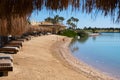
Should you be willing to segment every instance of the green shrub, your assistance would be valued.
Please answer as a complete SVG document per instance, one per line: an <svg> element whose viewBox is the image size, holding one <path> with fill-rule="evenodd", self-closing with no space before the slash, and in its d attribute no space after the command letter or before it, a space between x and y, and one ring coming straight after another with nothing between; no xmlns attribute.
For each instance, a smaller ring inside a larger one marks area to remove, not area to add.
<svg viewBox="0 0 120 80"><path fill-rule="evenodd" d="M81 37L87 37L88 36L88 32L87 34L84 30L79 30L78 32L77 30L77 35Z"/></svg>
<svg viewBox="0 0 120 80"><path fill-rule="evenodd" d="M64 30L60 32L60 36L61 35L69 37L73 37L77 36L77 34L74 30L66 29L68 30Z"/></svg>

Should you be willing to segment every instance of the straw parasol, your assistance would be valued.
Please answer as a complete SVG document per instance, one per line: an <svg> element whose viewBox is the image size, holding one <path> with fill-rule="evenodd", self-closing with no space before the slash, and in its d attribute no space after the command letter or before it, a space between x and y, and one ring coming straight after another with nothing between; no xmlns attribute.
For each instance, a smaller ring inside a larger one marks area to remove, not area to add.
<svg viewBox="0 0 120 80"><path fill-rule="evenodd" d="M120 20L120 0L83 0L81 4L83 4L81 6L84 12L85 10L86 13L90 13L95 12L95 14L99 12L101 12L104 16L111 15L112 18L116 20L115 21L119 22Z"/></svg>
<svg viewBox="0 0 120 80"><path fill-rule="evenodd" d="M78 0L0 0L0 35L10 35L8 34L15 35L19 35L23 33L25 26L26 23L24 22L27 22L28 16L30 16L31 13L35 10L40 10L44 7L46 7L46 9L51 10L62 10L60 11L65 10L70 6L68 5L72 6L72 9L78 9L78 10L82 8L86 13L92 13L93 10L97 12L98 11L102 12L105 16L109 14L113 17L115 18L117 16L116 20L119 21L120 21L120 0L106 0L108 1L104 0L80 0L82 1ZM16 25L17 24L19 25Z"/></svg>
<svg viewBox="0 0 120 80"><path fill-rule="evenodd" d="M9 22L6 18L0 19L0 36L4 36L11 35L18 36L22 34L26 31L27 27L25 26L27 26L26 17L15 17L17 18L10 17L10 18Z"/></svg>
<svg viewBox="0 0 120 80"><path fill-rule="evenodd" d="M21 17L26 15L31 14L32 11L38 9L36 10L41 10L43 6L44 7L45 7L50 10L63 10L68 8L69 6L70 5L71 5L73 9L79 9L80 7L84 8L82 9L88 12L90 12L94 9L103 11L106 15L108 13L112 13L116 12L115 13L119 12L120 15L120 0L106 0L108 1L104 0L0 0L0 17L5 17L6 19L6 16L12 15L13 17L13 14L15 18L17 14L19 16Z"/></svg>

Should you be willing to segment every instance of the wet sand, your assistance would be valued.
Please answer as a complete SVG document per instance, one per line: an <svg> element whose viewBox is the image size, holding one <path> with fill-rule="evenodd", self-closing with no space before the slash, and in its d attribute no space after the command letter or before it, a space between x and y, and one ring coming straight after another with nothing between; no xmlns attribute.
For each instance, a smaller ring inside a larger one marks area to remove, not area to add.
<svg viewBox="0 0 120 80"><path fill-rule="evenodd" d="M107 74L94 68L87 64L82 61L79 60L73 56L69 48L69 43L70 45L71 39L69 38L65 38L64 37L65 41L62 41L62 40L58 42L55 42L57 43L53 46L57 45L56 46L59 50L59 52L57 52L57 49L56 52L57 53L59 54L58 59L60 58L62 61L63 63L64 61L66 65L67 63L67 66L71 68L72 69L73 69L79 73L85 76L91 80L117 80L117 79L107 75Z"/></svg>
<svg viewBox="0 0 120 80"><path fill-rule="evenodd" d="M94 69L93 69L81 61L79 61L71 55L71 53L68 47L71 41L71 38L64 37L63 36L51 35L47 35L49 36L45 36L35 37L33 38L29 41L25 41L21 50L16 54L12 55L14 59L14 68L13 72L9 72L9 75L6 77L0 77L0 80L112 80L114 79L109 79L111 78L107 76ZM64 40L62 39L64 38Z"/></svg>

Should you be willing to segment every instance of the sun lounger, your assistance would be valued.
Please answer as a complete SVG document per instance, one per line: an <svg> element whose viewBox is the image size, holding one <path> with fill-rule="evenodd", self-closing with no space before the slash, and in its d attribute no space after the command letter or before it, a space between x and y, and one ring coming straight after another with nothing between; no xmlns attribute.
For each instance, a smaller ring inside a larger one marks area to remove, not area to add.
<svg viewBox="0 0 120 80"><path fill-rule="evenodd" d="M4 48L10 48L14 49L19 50L19 48L15 47L1 47Z"/></svg>
<svg viewBox="0 0 120 80"><path fill-rule="evenodd" d="M1 52L4 53L14 53L14 54L18 52L19 50L19 48L15 47L3 47L1 48L0 49L0 54Z"/></svg>
<svg viewBox="0 0 120 80"><path fill-rule="evenodd" d="M13 60L12 56L4 53L0 53L0 76L7 76L9 71L13 71L13 62L12 64Z"/></svg>
<svg viewBox="0 0 120 80"><path fill-rule="evenodd" d="M8 75L8 71L13 71L13 64L10 59L3 59L4 57L4 55L2 59L0 59L0 76L7 76Z"/></svg>
<svg viewBox="0 0 120 80"><path fill-rule="evenodd" d="M22 41L12 41L7 44L17 45L20 45L22 48Z"/></svg>
<svg viewBox="0 0 120 80"><path fill-rule="evenodd" d="M31 40L31 37L29 36L25 36L27 37L23 37L28 41Z"/></svg>
<svg viewBox="0 0 120 80"><path fill-rule="evenodd" d="M17 45L13 44L7 44L3 46L6 47L14 47L21 48L21 45L15 44Z"/></svg>
<svg viewBox="0 0 120 80"><path fill-rule="evenodd" d="M24 42L26 40L24 39L17 39L14 41L20 41Z"/></svg>
<svg viewBox="0 0 120 80"><path fill-rule="evenodd" d="M31 40L31 36L22 36L21 38L26 40L28 40L26 41Z"/></svg>
<svg viewBox="0 0 120 80"><path fill-rule="evenodd" d="M11 60L7 59L0 59L0 72L3 71L12 71L13 63L12 64Z"/></svg>
<svg viewBox="0 0 120 80"><path fill-rule="evenodd" d="M14 40L9 42L13 43L22 43L22 41L18 41Z"/></svg>
<svg viewBox="0 0 120 80"><path fill-rule="evenodd" d="M3 59L8 59L12 61L13 63L13 57L10 55L4 53L0 53L0 60Z"/></svg>

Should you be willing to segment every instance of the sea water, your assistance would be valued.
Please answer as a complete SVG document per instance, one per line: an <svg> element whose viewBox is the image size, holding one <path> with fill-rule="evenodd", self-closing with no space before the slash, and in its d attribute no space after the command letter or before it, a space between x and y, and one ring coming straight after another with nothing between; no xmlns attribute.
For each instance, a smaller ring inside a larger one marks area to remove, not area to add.
<svg viewBox="0 0 120 80"><path fill-rule="evenodd" d="M79 59L91 66L105 73L106 73L111 76L118 78L120 80L120 33L101 33L101 35L99 36L93 36L86 38L88 39L82 40L77 40L72 42L70 46L70 48L72 52L73 56L74 56Z"/></svg>

